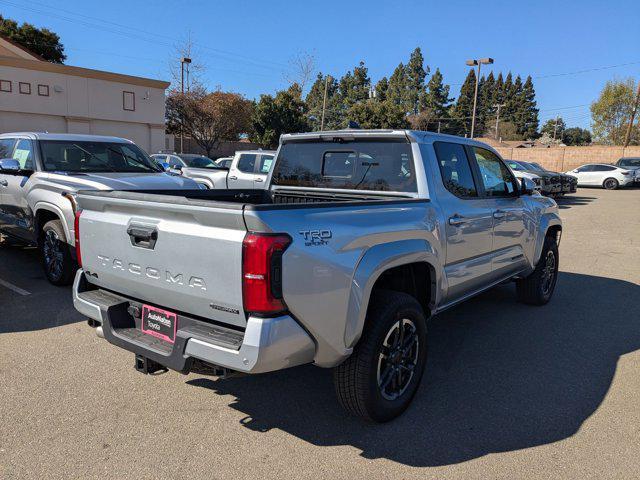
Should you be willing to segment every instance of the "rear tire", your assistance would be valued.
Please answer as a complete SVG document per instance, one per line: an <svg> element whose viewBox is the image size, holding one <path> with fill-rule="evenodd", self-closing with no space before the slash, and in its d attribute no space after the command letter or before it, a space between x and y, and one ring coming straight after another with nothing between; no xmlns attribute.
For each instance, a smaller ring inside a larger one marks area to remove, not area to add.
<svg viewBox="0 0 640 480"><path fill-rule="evenodd" d="M75 273L78 267L76 262L73 258L71 252L71 248L67 240L61 220L51 220L44 225L39 242L39 248L41 257L41 261L45 275L50 283L57 286L62 286L71 284Z"/></svg>
<svg viewBox="0 0 640 480"><path fill-rule="evenodd" d="M406 410L418 389L424 370L427 352L426 337L426 318L421 306L414 297L404 293L384 290L373 292L375 297L369 307L364 331L351 356L343 363L334 369L334 383L339 402L350 413L370 421L384 422L394 419Z"/></svg>
<svg viewBox="0 0 640 480"><path fill-rule="evenodd" d="M557 281L559 261L558 246L555 238L551 235L546 235L541 255L535 269L528 277L516 281L516 290L518 301L528 304L535 305L543 305L549 302L554 292Z"/></svg>
<svg viewBox="0 0 640 480"><path fill-rule="evenodd" d="M619 186L619 182L614 178L607 178L603 183L603 187L606 189L610 190L614 190L618 188Z"/></svg>

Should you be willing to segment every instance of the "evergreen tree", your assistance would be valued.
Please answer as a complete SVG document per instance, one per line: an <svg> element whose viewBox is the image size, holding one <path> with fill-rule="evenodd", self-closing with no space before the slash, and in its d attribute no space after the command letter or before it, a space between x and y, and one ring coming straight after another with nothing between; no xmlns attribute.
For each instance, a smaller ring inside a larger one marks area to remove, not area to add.
<svg viewBox="0 0 640 480"><path fill-rule="evenodd" d="M566 128L566 124L562 118L558 117L556 125L556 119L548 119L543 125L541 129L540 133L544 135L548 135L549 138L554 139L554 129L555 131L555 137L556 141L560 141L563 137L564 132Z"/></svg>
<svg viewBox="0 0 640 480"><path fill-rule="evenodd" d="M425 69L424 62L424 58L418 46L411 54L409 61L406 67L407 88L405 101L408 108L407 112L415 114L419 113L419 103L420 99L425 93L425 80L430 70L428 66Z"/></svg>
<svg viewBox="0 0 640 480"><path fill-rule="evenodd" d="M309 123L313 130L319 130L321 125L322 112L324 97L325 82L327 82L327 97L325 113L324 129L331 129L338 128L342 120L340 108L340 99L338 93L338 84L335 78L330 75L323 76L319 73L308 94L305 100L308 116L311 119Z"/></svg>
<svg viewBox="0 0 640 480"><path fill-rule="evenodd" d="M16 43L21 45L31 52L42 57L46 61L62 64L66 58L63 45L60 41L60 37L55 33L45 28L40 29L26 22L19 26L16 21L6 18L0 15L0 35L4 36Z"/></svg>
<svg viewBox="0 0 640 480"><path fill-rule="evenodd" d="M520 121L520 132L523 136L524 139L531 139L536 137L539 124L538 115L539 110L536 108L535 91L531 76L528 76L521 90L520 96L518 116Z"/></svg>
<svg viewBox="0 0 640 480"><path fill-rule="evenodd" d="M475 87L476 77L474 69L470 69L468 74L462 86L453 111L452 131L456 134L462 136L468 136L470 133Z"/></svg>
<svg viewBox="0 0 640 480"><path fill-rule="evenodd" d="M343 105L344 105L345 111L358 102L366 101L369 97L369 91L371 83L370 79L368 75L368 69L362 61L354 68L353 73L348 72L339 80L339 89Z"/></svg>
<svg viewBox="0 0 640 480"><path fill-rule="evenodd" d="M504 103L504 81L502 73L499 73L494 86L492 98L492 102L494 105Z"/></svg>
<svg viewBox="0 0 640 480"><path fill-rule="evenodd" d="M400 106L387 100L381 102L374 99L369 100L355 104L349 109L347 118L357 122L362 128L375 129L408 128L409 125L404 110Z"/></svg>
<svg viewBox="0 0 640 480"><path fill-rule="evenodd" d="M436 71L428 82L426 92L422 99L421 106L421 110L430 112L432 117L438 119L443 119L447 117L449 112L449 108L453 98L449 98L450 86L443 83L443 77L439 69L436 69Z"/></svg>
<svg viewBox="0 0 640 480"><path fill-rule="evenodd" d="M501 93L502 98L502 102L504 106L501 112L501 116L506 120L512 121L515 113L515 107L514 94L515 92L513 82L513 77L510 71L505 78L505 79Z"/></svg>
<svg viewBox="0 0 640 480"><path fill-rule="evenodd" d="M390 78L388 83L387 98L395 104L404 108L405 106L405 100L407 95L408 85L408 78L406 68L402 62L396 68Z"/></svg>
<svg viewBox="0 0 640 480"><path fill-rule="evenodd" d="M308 130L307 120L304 114L305 106L298 94L300 87L296 84L286 90L277 92L276 96L262 95L254 110L252 118L252 131L251 140L265 148L273 148L277 147L281 133L303 132Z"/></svg>
<svg viewBox="0 0 640 480"><path fill-rule="evenodd" d="M495 119L495 109L493 100L495 93L495 86L496 82L493 72L490 72L489 75L481 80L478 96L478 115L476 132L478 132L478 137L481 132L486 132L490 123L493 124L493 120Z"/></svg>
<svg viewBox="0 0 640 480"><path fill-rule="evenodd" d="M387 100L389 84L387 77L382 77L378 82L375 87L376 99L381 102Z"/></svg>

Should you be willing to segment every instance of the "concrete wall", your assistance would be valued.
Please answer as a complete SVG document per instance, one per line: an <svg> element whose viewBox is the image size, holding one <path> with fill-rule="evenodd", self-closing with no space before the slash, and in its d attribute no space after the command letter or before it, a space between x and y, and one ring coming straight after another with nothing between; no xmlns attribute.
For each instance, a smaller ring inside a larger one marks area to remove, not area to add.
<svg viewBox="0 0 640 480"><path fill-rule="evenodd" d="M622 157L640 157L640 146L635 146L624 148L620 146L586 146L582 147L522 148L511 148L497 147L496 150L506 159L520 160L540 163L544 167L550 170L563 172L568 171L587 163L614 163Z"/></svg>
<svg viewBox="0 0 640 480"><path fill-rule="evenodd" d="M164 128L165 94L164 89L96 78L92 78L0 65L0 80L11 81L12 92L0 92L0 133L16 131L48 131L52 133L82 133L121 136L132 140L150 153L165 147ZM123 109L123 95L125 91L134 93L135 111ZM19 82L29 83L31 94L20 93ZM48 87L48 96L39 94L38 85Z"/></svg>

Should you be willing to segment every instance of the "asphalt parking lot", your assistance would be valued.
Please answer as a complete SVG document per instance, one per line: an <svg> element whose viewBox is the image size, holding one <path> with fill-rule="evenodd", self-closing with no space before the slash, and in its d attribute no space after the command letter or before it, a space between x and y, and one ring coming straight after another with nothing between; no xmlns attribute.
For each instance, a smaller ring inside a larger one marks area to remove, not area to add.
<svg viewBox="0 0 640 480"><path fill-rule="evenodd" d="M583 189L559 202L565 230L560 249L560 275L554 299L545 308L516 304L513 285L499 287L432 320L430 327L430 352L425 379L411 408L400 419L385 425L364 424L345 415L336 402L330 371L308 366L272 374L226 380L173 373L146 377L133 370L133 356L100 339L73 308L69 289L50 286L42 277L35 250L15 247L0 249L0 478L422 478L639 478L640 464L640 189L618 190Z"/></svg>

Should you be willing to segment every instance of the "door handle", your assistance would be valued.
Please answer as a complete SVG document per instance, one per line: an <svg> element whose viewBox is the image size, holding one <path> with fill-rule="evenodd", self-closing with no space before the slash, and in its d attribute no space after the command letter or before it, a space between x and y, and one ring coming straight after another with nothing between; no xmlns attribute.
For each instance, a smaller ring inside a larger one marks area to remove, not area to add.
<svg viewBox="0 0 640 480"><path fill-rule="evenodd" d="M448 219L448 223L453 226L458 226L464 224L468 222L469 221L462 216L456 214Z"/></svg>
<svg viewBox="0 0 640 480"><path fill-rule="evenodd" d="M263 182L263 179L261 178L257 178L256 177L255 182Z"/></svg>
<svg viewBox="0 0 640 480"><path fill-rule="evenodd" d="M0 185L2 185L4 187L8 186L8 181L3 179L0 179Z"/></svg>
<svg viewBox="0 0 640 480"><path fill-rule="evenodd" d="M227 178L231 179L229 180L237 180L237 176L231 176Z"/></svg>
<svg viewBox="0 0 640 480"><path fill-rule="evenodd" d="M501 219L505 217L506 217L506 212L501 210L496 210L493 214L493 218L497 219Z"/></svg>

